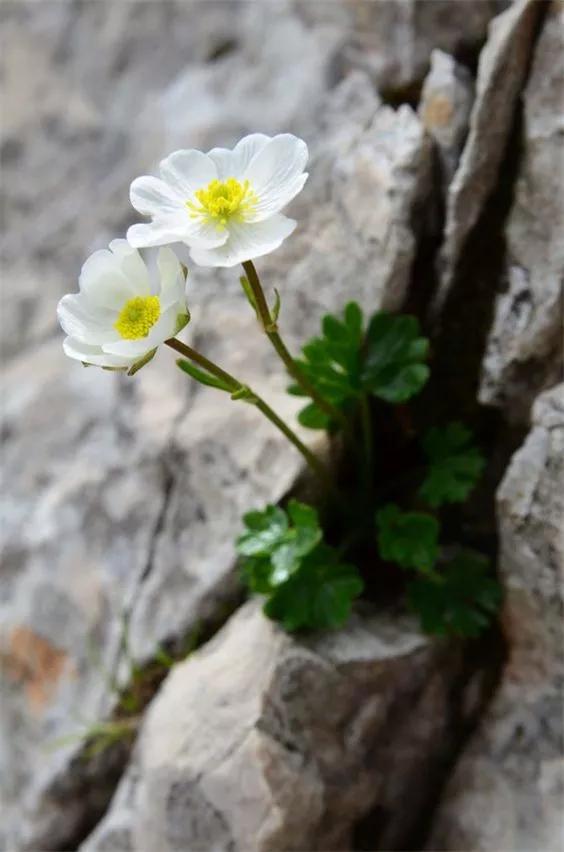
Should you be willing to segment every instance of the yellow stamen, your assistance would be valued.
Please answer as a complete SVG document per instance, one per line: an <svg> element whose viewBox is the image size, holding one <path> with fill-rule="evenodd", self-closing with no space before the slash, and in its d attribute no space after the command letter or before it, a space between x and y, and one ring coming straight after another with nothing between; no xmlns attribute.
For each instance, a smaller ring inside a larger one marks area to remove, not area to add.
<svg viewBox="0 0 564 852"><path fill-rule="evenodd" d="M158 296L146 296L144 297L135 297L127 301L122 309L114 326L122 338L129 340L139 339L147 336L150 330L160 317L160 302Z"/></svg>
<svg viewBox="0 0 564 852"><path fill-rule="evenodd" d="M209 223L214 223L218 231L222 231L230 220L241 222L246 220L258 202L258 198L251 188L248 179L241 183L234 178L229 178L223 182L216 179L211 181L206 188L196 191L195 195L199 204L189 201L185 202L191 218L200 218Z"/></svg>

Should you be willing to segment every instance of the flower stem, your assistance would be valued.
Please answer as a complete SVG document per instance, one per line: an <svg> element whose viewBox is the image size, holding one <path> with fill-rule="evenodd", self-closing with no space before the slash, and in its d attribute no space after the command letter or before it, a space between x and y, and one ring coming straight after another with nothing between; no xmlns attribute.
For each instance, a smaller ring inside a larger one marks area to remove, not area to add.
<svg viewBox="0 0 564 852"><path fill-rule="evenodd" d="M321 410L333 420L338 422L345 431L348 427L348 422L344 414L319 394L317 390L301 370L287 348L278 332L277 324L269 309L259 277L253 262L249 260L242 264L253 294L258 315L265 333L290 374L303 390L317 405Z"/></svg>
<svg viewBox="0 0 564 852"><path fill-rule="evenodd" d="M276 413L266 402L251 389L187 344L175 338L171 338L165 341L168 346L185 357L197 364L226 385L233 394L244 392L247 399L251 400L258 409L297 449L317 476L322 480L324 485L330 490L335 488L329 471L325 464L303 443L295 433Z"/></svg>

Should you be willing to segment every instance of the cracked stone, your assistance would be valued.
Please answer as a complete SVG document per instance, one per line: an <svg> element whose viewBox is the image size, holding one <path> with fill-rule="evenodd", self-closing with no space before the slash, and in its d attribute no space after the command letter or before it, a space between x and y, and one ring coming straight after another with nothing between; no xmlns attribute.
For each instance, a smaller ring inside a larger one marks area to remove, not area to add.
<svg viewBox="0 0 564 852"><path fill-rule="evenodd" d="M487 42L480 55L476 85L475 101L471 114L469 132L458 167L448 190L444 243L440 254L441 278L436 303L436 310L441 307L452 284L461 255L470 231L476 223L496 182L512 124L516 107L531 55L537 23L543 6L535 0L517 0L509 8L491 22Z"/></svg>
<svg viewBox="0 0 564 852"><path fill-rule="evenodd" d="M353 824L375 807L387 815L383 828L373 830L370 848L404 848L410 830L427 805L420 781L422 775L431 778L442 748L451 735L453 707L449 696L453 679L460 673L461 654L423 636L410 618L358 613L342 631L299 640L289 636L263 617L258 600L244 605L213 640L172 671L148 711L133 760L107 814L80 852L101 852L111 847L118 832L126 848L138 852L150 848L164 851L177 849L255 852L278 849L351 849ZM405 789L411 790L409 815L404 810Z"/></svg>
<svg viewBox="0 0 564 852"><path fill-rule="evenodd" d="M562 788L564 777L562 696L564 687L564 667L562 653L564 639L564 383L540 396L533 409L531 433L513 458L496 496L501 542L499 569L505 592L502 623L509 652L498 690L475 735L462 755L447 786L428 846L430 850L470 849L483 852L499 849L560 851L564 840L562 816Z"/></svg>
<svg viewBox="0 0 564 852"><path fill-rule="evenodd" d="M504 291L497 298L483 366L479 397L482 402L500 407L514 421L527 423L532 402L540 391L554 384L561 377L564 360L564 251L562 236L564 221L564 195L555 190L555 175L564 173L562 93L564 89L564 54L563 49L564 7L555 1L550 7L537 43L529 79L525 89L521 160L513 204L505 230L507 248Z"/></svg>

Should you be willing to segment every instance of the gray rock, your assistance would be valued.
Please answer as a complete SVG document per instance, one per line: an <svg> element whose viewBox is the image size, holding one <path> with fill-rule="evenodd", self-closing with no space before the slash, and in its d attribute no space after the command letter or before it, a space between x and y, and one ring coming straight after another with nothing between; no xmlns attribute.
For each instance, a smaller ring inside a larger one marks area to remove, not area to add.
<svg viewBox="0 0 564 852"><path fill-rule="evenodd" d="M555 176L564 174L564 150L562 144L564 117L562 93L564 89L564 54L563 49L564 7L559 3L552 3L536 47L530 76L525 90L522 141L522 156L513 204L505 232L507 250L505 291L497 297L493 324L489 336L481 380L480 401L501 407L513 420L527 422L530 406L539 391L559 380L564 362L564 241L562 237L564 222L564 198L562 192L555 191Z"/></svg>
<svg viewBox="0 0 564 852"><path fill-rule="evenodd" d="M239 610L212 642L173 669L146 715L133 763L108 813L80 852L101 852L110 847L117 830L124 832L125 848L133 850L252 850L298 849L319 850L351 848L353 823L374 807L385 814L384 829L373 829L370 848L403 848L413 826L424 811L425 789L421 790L421 778L432 771L445 739L449 739L453 708L449 698L451 682L460 669L460 654L422 636L410 618L357 614L341 632L315 636L303 641L290 637L262 615L258 601L252 601ZM402 796L410 789L410 806L407 813Z"/></svg>
<svg viewBox="0 0 564 852"><path fill-rule="evenodd" d="M468 130L469 119L474 97L474 86L471 73L451 56L439 50L433 50L431 57L431 67L423 85L418 113L424 127L433 138L438 152L443 193L445 194L456 169Z"/></svg>
<svg viewBox="0 0 564 852"><path fill-rule="evenodd" d="M564 387L563 383L539 398L533 408L533 428L523 446L514 456L497 495L501 542L500 570L505 592L502 621L509 652L498 692L458 764L447 788L428 848L432 850L468 849L489 852L493 849L560 852L564 838L562 816L562 786L564 781L563 716L564 665L562 655L564 642Z"/></svg>
<svg viewBox="0 0 564 852"><path fill-rule="evenodd" d="M318 328L320 314L356 297L368 309L402 301L415 251L418 207L429 192L430 145L413 111L381 108L366 78L357 71L328 93L327 67L335 47L335 27L309 28L283 5L276 11L280 45L270 31L270 9L246 6L239 47L203 65L199 51L214 50L220 5L210 3L191 36L187 31L181 58L163 57L169 25L182 27L184 6L173 5L170 20L158 10L142 12L135 24L117 8L107 19L97 6L60 4L52 17L42 8L35 17L26 5L9 20L17 44L22 27L29 53L38 45L37 66L25 65L35 103L41 102L41 75L55 92L44 125L25 99L10 132L25 143L20 162L12 164L7 185L8 200L23 197L22 174L44 210L22 244L22 212L14 209L3 247L7 268L23 288L4 292L11 336L7 341L11 358L3 371L4 470L10 493L3 506L4 569L0 600L0 712L6 736L0 748L0 848L66 848L103 807L110 773L103 760L86 766L79 760L83 732L110 715L131 670L122 644L125 621L130 655L142 663L166 640L179 641L203 621L219 616L237 593L233 545L243 510L280 499L303 469L299 456L255 410L188 383L165 350L132 380L66 361L53 317L61 289L72 290L83 256L121 231L135 217L127 202L128 182L173 148L190 144L228 144L245 130L303 130L312 148L311 179L293 209L301 225L292 240L258 265L268 290L277 285L282 295L282 329L293 346ZM190 341L256 386L285 417L293 417L298 401L285 393L286 380L239 291L237 275L196 270L189 281ZM71 131L78 121L93 121L92 157ZM125 40L129 57L113 88L104 74L118 59ZM147 27L159 48L147 65ZM8 52L4 58L13 76L20 67ZM191 38L203 40L189 65ZM60 122L64 130L49 142L49 128ZM287 73L287 92L282 100L280 77ZM366 187L379 204L366 207ZM146 80L162 61L152 89ZM94 44L100 70L90 68ZM199 108L189 109L195 91Z"/></svg>
<svg viewBox="0 0 564 852"><path fill-rule="evenodd" d="M450 287L468 235L475 224L498 177L499 169L512 125L516 105L527 69L532 50L535 32L542 6L537 0L518 0L490 23L488 40L480 56L476 86L476 96L470 119L470 130L458 167L448 191L444 242L441 254L441 280L435 308L439 309L444 302Z"/></svg>
<svg viewBox="0 0 564 852"><path fill-rule="evenodd" d="M404 99L413 101L428 70L432 51L435 47L454 55L469 55L478 51L486 36L488 21L509 4L503 0L467 0L463 3L440 0L378 0L359 0L353 3L328 3L306 0L297 4L300 13L307 21L325 25L338 24L343 32L343 45L339 61L346 68L352 66L368 73L381 93L393 100Z"/></svg>

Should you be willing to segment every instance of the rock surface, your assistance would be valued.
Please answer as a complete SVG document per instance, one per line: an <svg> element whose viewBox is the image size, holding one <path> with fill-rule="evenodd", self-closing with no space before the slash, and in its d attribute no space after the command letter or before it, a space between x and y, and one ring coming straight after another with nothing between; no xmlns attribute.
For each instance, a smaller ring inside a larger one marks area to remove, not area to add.
<svg viewBox="0 0 564 852"><path fill-rule="evenodd" d="M402 99L413 101L429 68L430 57L433 49L438 48L455 56L466 57L478 51L486 36L489 20L509 4L504 0L466 0L462 3L446 3L442 0L407 0L376 2L372 0L357 0L345 3L327 3L304 0L296 6L307 21L338 22L343 30L343 46L338 59L345 69L351 66L366 71L384 96L393 101Z"/></svg>
<svg viewBox="0 0 564 852"><path fill-rule="evenodd" d="M564 127L563 95L564 89L564 3L555 2L550 5L536 48L530 76L525 90L522 138L522 156L513 205L506 228L507 254L504 291L498 296L483 369L480 393L481 401L501 407L512 420L526 423L531 405L539 391L562 378L564 359L564 194L555 190L555 175L564 175L564 149L562 142Z"/></svg>
<svg viewBox="0 0 564 852"><path fill-rule="evenodd" d="M506 594L502 622L509 651L499 690L449 782L428 848L434 850L472 849L481 852L496 850L559 852L564 841L562 802L564 779L564 722L562 711L564 684L564 620L564 383L538 398L533 410L533 428L522 448L515 455L497 494L501 541L500 570Z"/></svg>
<svg viewBox="0 0 564 852"><path fill-rule="evenodd" d="M439 155L440 175L444 195L456 170L467 133L470 115L474 97L474 86L472 76L466 67L459 63L451 56L439 50L434 50L431 55L431 67L423 85L418 113L424 127L433 138Z"/></svg>
<svg viewBox="0 0 564 852"><path fill-rule="evenodd" d="M422 773L432 773L452 724L451 683L460 672L461 654L423 637L410 619L358 613L340 633L297 641L264 618L257 601L246 604L208 645L174 668L147 714L132 763L108 814L80 850L90 852L114 849L204 850L253 852L278 849L351 849L353 823L375 807L381 813L380 828L373 827L371 848L403 848L426 803L420 784ZM401 792L411 788L408 814Z"/></svg>
<svg viewBox="0 0 564 852"><path fill-rule="evenodd" d="M458 167L448 191L444 242L441 253L441 282L436 301L437 308L442 306L449 290L467 238L477 220L498 177L500 167L514 119L515 109L531 56L537 24L543 7L537 0L517 0L490 24L488 40L480 56L476 85L476 96L470 119L470 130Z"/></svg>

